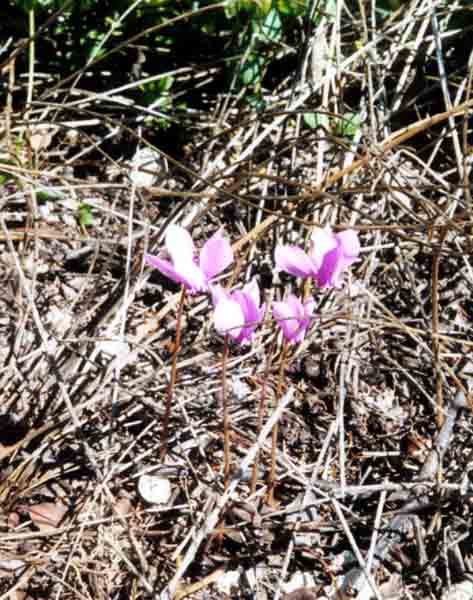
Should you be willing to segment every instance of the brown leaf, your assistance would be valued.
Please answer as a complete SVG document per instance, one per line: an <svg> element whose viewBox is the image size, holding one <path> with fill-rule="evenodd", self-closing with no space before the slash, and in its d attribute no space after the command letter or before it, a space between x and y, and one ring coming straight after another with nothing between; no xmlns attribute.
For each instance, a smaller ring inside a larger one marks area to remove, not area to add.
<svg viewBox="0 0 473 600"><path fill-rule="evenodd" d="M125 516L129 514L132 510L132 506L131 502L128 498L124 497L120 497L114 505L114 510L118 516Z"/></svg>
<svg viewBox="0 0 473 600"><path fill-rule="evenodd" d="M67 508L62 503L56 502L57 503L44 502L46 503L41 503L27 507L25 507L33 523L39 527L43 531L56 528L63 518L67 511Z"/></svg>
<svg viewBox="0 0 473 600"><path fill-rule="evenodd" d="M10 512L8 516L8 527L12 529L17 528L20 524L20 517L18 513L14 512Z"/></svg>

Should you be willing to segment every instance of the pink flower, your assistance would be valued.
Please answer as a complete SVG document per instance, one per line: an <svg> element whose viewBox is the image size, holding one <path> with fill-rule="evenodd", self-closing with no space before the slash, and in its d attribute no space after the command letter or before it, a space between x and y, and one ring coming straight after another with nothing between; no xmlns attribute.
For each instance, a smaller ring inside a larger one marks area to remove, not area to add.
<svg viewBox="0 0 473 600"><path fill-rule="evenodd" d="M146 263L156 268L167 277L175 282L183 285L192 293L208 291L210 280L221 272L233 262L233 252L230 244L222 235L221 231L217 231L203 246L197 261L195 246L189 233L182 227L175 225L171 225L167 227L165 240L166 252L161 252L158 256L148 255L144 256Z"/></svg>
<svg viewBox="0 0 473 600"><path fill-rule="evenodd" d="M296 343L302 342L310 325L312 315L315 308L315 301L311 299L303 303L294 295L290 294L286 301L278 302L273 302L273 315L281 328L284 336L289 342Z"/></svg>
<svg viewBox="0 0 473 600"><path fill-rule="evenodd" d="M260 305L260 292L256 281L252 280L249 284L245 285L242 290L236 290L231 293L225 290L220 286L212 286L211 289L214 306L215 307L213 320L216 330L222 334L227 334L231 336L236 343L242 344L251 342L256 328L263 318L265 310L265 305Z"/></svg>
<svg viewBox="0 0 473 600"><path fill-rule="evenodd" d="M307 253L297 246L277 246L275 253L275 260L278 268L298 277L313 277L321 288L342 287L342 275L345 269L357 260L360 252L360 246L357 232L353 230L347 230L334 234L329 227L323 229L318 228L312 233L309 252Z"/></svg>

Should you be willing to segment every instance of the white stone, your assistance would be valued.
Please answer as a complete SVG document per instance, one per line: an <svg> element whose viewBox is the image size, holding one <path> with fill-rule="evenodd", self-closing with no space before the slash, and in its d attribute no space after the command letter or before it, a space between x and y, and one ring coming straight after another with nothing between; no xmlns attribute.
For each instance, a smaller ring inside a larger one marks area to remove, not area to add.
<svg viewBox="0 0 473 600"><path fill-rule="evenodd" d="M154 504L167 504L171 497L171 485L169 480L158 476L146 475L141 475L138 481L138 490L142 498L147 502Z"/></svg>

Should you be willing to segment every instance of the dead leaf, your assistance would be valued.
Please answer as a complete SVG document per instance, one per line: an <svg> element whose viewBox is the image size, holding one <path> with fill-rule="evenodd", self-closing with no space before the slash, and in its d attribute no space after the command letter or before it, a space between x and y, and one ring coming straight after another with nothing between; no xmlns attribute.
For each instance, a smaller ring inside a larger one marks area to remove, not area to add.
<svg viewBox="0 0 473 600"><path fill-rule="evenodd" d="M121 497L114 505L114 509L115 513L119 516L125 516L129 514L132 510L132 506L131 502L128 498L124 497Z"/></svg>
<svg viewBox="0 0 473 600"><path fill-rule="evenodd" d="M50 145L54 136L59 129L56 127L51 127L46 129L44 128L33 128L30 135L29 142L31 147L33 151L37 152L41 150L47 149Z"/></svg>
<svg viewBox="0 0 473 600"><path fill-rule="evenodd" d="M41 531L46 531L57 528L60 523L67 512L67 508L63 504L58 502L54 503L44 502L46 503L41 503L22 508L27 511L34 524L38 526Z"/></svg>
<svg viewBox="0 0 473 600"><path fill-rule="evenodd" d="M8 516L8 526L10 529L14 529L20 525L20 517L18 513L14 512L10 512Z"/></svg>

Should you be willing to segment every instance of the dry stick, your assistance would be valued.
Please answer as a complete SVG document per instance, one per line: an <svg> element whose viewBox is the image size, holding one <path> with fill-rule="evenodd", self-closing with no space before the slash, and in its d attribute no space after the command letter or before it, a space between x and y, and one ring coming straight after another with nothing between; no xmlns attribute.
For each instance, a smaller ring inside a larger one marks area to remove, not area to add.
<svg viewBox="0 0 473 600"><path fill-rule="evenodd" d="M231 461L230 442L230 423L226 379L227 368L229 349L229 336L227 333L224 337L224 344L222 360L222 386L221 393L222 397L223 415L224 447L224 492L226 492L229 486L230 478L230 465ZM222 540L224 532L224 520L223 515L221 520L217 526L218 534L219 535L211 536L205 549L209 548L217 536L220 542Z"/></svg>
<svg viewBox="0 0 473 600"><path fill-rule="evenodd" d="M285 408L292 400L295 391L291 388L283 397L263 428L255 444L251 447L232 480L227 490L220 496L218 496L215 508L209 514L200 528L195 531L190 544L184 556L181 560L178 568L172 579L166 588L159 597L160 600L170 600L175 596L180 580L189 567L196 555L204 539L213 531L221 513L235 491L241 479L253 461L259 449L264 443L275 422L277 422Z"/></svg>
<svg viewBox="0 0 473 600"><path fill-rule="evenodd" d="M440 237L438 247L433 251L432 266L432 276L431 287L432 303L432 350L434 362L434 366L436 375L436 403L437 409L435 418L438 428L441 428L445 419L443 408L444 407L443 388L440 360L440 341L438 337L439 329L439 298L438 289L439 269L441 248L447 232L447 228L440 229Z"/></svg>
<svg viewBox="0 0 473 600"><path fill-rule="evenodd" d="M418 121L389 135L378 145L379 151L379 156L369 153L342 169L337 171L332 175L327 176L314 190L314 194L323 190L349 175L373 162L377 158L381 158L382 153L394 148L433 126L438 124L452 117L459 116L465 113L473 107L473 99L467 100L467 102L454 106L449 110ZM250 241L255 239L278 220L278 215L272 214L260 223L234 245L234 250L239 250Z"/></svg>
<svg viewBox="0 0 473 600"><path fill-rule="evenodd" d="M276 421L273 427L272 433L271 456L271 467L269 476L267 501L270 506L275 506L276 504L274 497L274 493L276 481L276 459L277 449L278 427L278 421ZM276 401L278 404L282 393L285 364L285 362L289 343L285 340L281 354L280 366L276 396Z"/></svg>
<svg viewBox="0 0 473 600"><path fill-rule="evenodd" d="M257 423L257 438L259 437L263 423L263 419L266 405L266 392L269 375L276 341L276 337L275 335L270 349L267 360L263 383L261 388L260 399L258 408ZM255 458L252 471L252 478L250 491L250 495L254 495L256 492L258 473L259 460L260 452L258 451Z"/></svg>
<svg viewBox="0 0 473 600"><path fill-rule="evenodd" d="M372 555L371 570L371 577L375 578L376 572L385 560L391 549L401 538L402 532L408 528L413 516L422 509L431 501L428 493L419 493L413 501L409 486L399 492L395 492L388 497L387 501L405 501L400 510L395 513L393 518L386 528L385 532L378 540ZM442 462L452 438L454 426L460 410L468 408L467 400L464 392L458 392L448 407L446 419L425 462L415 483L423 486L425 482L433 482L438 486L438 473L442 466ZM362 568L356 567L345 576L340 589L338 597L342 600L355 597L359 600L368 600L371 596L371 588Z"/></svg>
<svg viewBox="0 0 473 600"><path fill-rule="evenodd" d="M181 326L183 310L186 294L186 290L185 286L182 286L181 294L178 307L176 326L175 344L174 345L169 385L167 391L165 410L162 427L160 456L161 462L165 458L168 448L168 441L169 421L174 388L176 382L177 364L177 356L180 348L181 332Z"/></svg>
<svg viewBox="0 0 473 600"><path fill-rule="evenodd" d="M229 485L230 467L231 458L230 454L230 427L229 410L227 393L226 376L229 348L229 336L227 333L224 337L224 344L222 362L222 391L223 419L224 441L224 490L226 491Z"/></svg>

